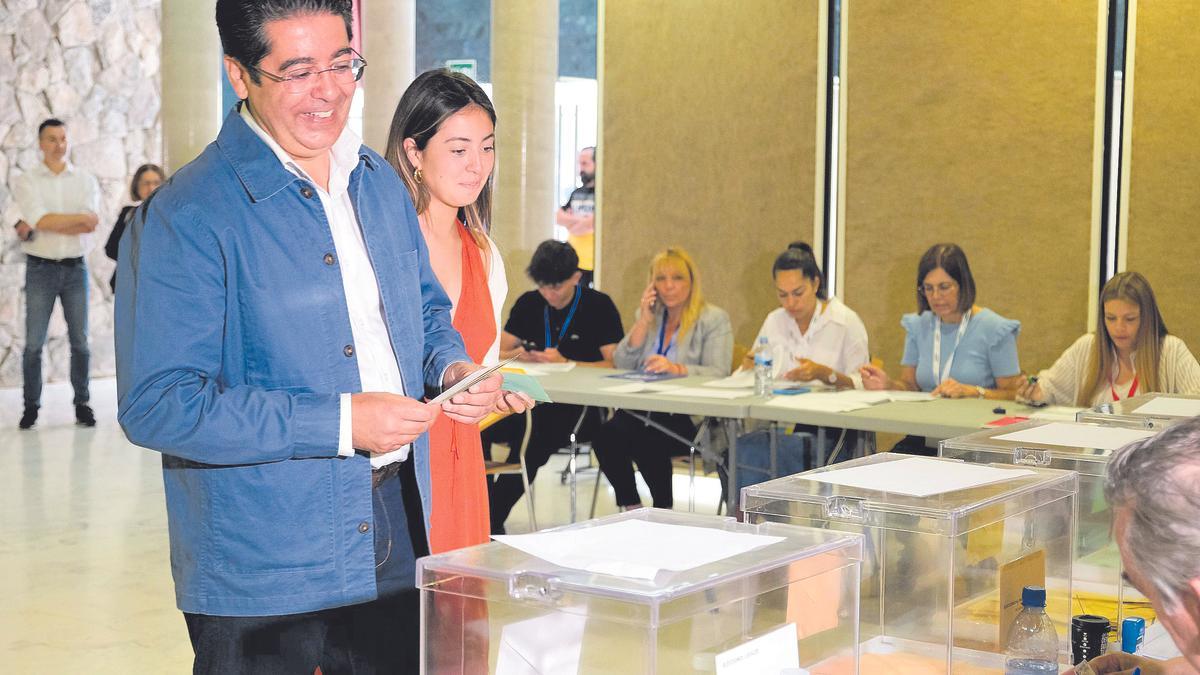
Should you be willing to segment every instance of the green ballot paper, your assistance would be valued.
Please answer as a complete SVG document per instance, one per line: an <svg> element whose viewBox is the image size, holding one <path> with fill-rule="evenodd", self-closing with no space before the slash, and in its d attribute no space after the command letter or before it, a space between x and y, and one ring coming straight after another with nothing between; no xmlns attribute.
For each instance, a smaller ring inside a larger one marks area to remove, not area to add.
<svg viewBox="0 0 1200 675"><path fill-rule="evenodd" d="M537 379L529 375L521 373L503 372L502 374L503 378L502 389L508 391L523 393L527 395L535 401L548 403L552 402L549 396Z"/></svg>

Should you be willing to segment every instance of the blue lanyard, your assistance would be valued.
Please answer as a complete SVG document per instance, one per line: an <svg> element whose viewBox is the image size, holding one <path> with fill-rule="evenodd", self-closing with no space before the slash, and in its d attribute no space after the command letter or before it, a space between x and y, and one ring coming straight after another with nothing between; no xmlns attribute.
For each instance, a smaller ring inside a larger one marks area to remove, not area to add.
<svg viewBox="0 0 1200 675"><path fill-rule="evenodd" d="M544 308L544 317L545 339L544 348L548 349L557 347L566 333L577 309L581 295L581 287L576 285L574 298L564 323L559 332L557 339L553 345L550 343L551 335L549 308L549 303Z"/></svg>
<svg viewBox="0 0 1200 675"><path fill-rule="evenodd" d="M671 345L675 342L678 335L678 330L672 337L671 342L664 345L666 331L668 319L668 314L666 310L664 310L662 323L660 329L658 344L656 348L656 355L665 356L670 349Z"/></svg>

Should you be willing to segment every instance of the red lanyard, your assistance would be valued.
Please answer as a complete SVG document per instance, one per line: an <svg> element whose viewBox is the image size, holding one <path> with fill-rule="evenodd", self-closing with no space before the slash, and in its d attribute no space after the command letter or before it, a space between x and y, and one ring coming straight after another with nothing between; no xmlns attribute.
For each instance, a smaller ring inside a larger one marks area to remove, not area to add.
<svg viewBox="0 0 1200 675"><path fill-rule="evenodd" d="M1138 388L1138 376L1135 375L1131 386L1128 393L1127 398L1135 396ZM1119 401L1121 400L1116 391L1112 380L1110 380L1110 390L1114 401Z"/></svg>

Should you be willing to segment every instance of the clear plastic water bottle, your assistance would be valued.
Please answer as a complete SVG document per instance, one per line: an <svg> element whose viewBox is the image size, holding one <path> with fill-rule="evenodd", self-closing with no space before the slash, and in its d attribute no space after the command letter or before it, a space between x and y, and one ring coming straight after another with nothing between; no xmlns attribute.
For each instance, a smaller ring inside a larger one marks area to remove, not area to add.
<svg viewBox="0 0 1200 675"><path fill-rule="evenodd" d="M1022 609L1008 633L1005 671L1006 675L1038 675L1058 673L1058 640L1055 628L1045 611L1046 591L1042 586L1025 586L1022 592Z"/></svg>
<svg viewBox="0 0 1200 675"><path fill-rule="evenodd" d="M770 396L773 391L773 356L771 346L766 336L761 336L754 352L754 391L756 396Z"/></svg>

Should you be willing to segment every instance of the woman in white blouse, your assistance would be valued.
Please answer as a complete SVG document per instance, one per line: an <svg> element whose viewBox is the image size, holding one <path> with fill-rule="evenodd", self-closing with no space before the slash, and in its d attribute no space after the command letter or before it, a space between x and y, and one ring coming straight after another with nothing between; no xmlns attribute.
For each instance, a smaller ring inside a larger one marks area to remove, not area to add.
<svg viewBox="0 0 1200 675"><path fill-rule="evenodd" d="M772 275L780 307L768 314L759 332L756 343L765 335L772 346L775 378L796 381L817 381L844 388L863 388L858 368L869 362L868 340L865 326L857 314L836 298L829 299L822 274L809 245L803 242L794 242L774 260ZM749 354L743 364L744 369L753 367L753 355Z"/></svg>
<svg viewBox="0 0 1200 675"><path fill-rule="evenodd" d="M797 381L818 381L842 388L862 387L859 369L869 361L868 339L865 327L858 315L836 298L828 298L822 274L808 243L794 242L774 260L772 275L780 307L767 315L758 337L767 336L772 347L775 378ZM738 439L738 483L736 495L742 487L775 477L799 472L811 467L800 431L816 436L815 427L797 425L790 434L781 434L777 439L776 472L770 473L770 439L767 431L757 431L745 435ZM753 357L749 355L743 367L751 367ZM846 434L842 443L857 442ZM826 436L831 445L838 434Z"/></svg>
<svg viewBox="0 0 1200 675"><path fill-rule="evenodd" d="M1041 371L1036 381L1025 383L1018 392L1018 400L1087 407L1100 403L1117 401L1143 393L1169 393L1200 394L1200 365L1181 339L1169 334L1150 285L1141 273L1128 271L1116 275L1105 284L1100 296L1101 308L1095 333L1085 334L1063 353L1050 369Z"/></svg>

